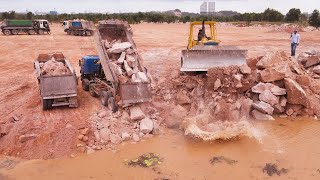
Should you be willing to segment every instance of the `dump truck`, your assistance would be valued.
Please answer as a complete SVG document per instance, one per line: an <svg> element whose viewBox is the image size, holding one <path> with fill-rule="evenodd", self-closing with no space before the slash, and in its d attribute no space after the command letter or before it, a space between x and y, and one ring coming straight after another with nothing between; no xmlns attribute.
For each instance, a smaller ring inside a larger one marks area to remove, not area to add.
<svg viewBox="0 0 320 180"><path fill-rule="evenodd" d="M208 71L208 69L216 67L225 67L233 65L241 65L246 63L246 56L247 50L241 49L235 46L224 46L220 45L221 41L217 39L216 22L212 21L197 21L195 22L191 22L190 25L188 44L186 50L182 50L181 65L180 71L185 72L204 72ZM198 28L199 32L195 32L196 28ZM208 37L206 31L209 30Z"/></svg>
<svg viewBox="0 0 320 180"><path fill-rule="evenodd" d="M66 59L62 53L50 53L48 54L40 54L34 63L34 67L36 71L39 86L43 109L44 110L52 109L54 107L61 106L78 107L77 96L77 78L76 73L70 61Z"/></svg>
<svg viewBox="0 0 320 180"><path fill-rule="evenodd" d="M94 24L92 21L80 20L68 20L70 21L65 21L63 22L64 32L65 32L69 35L80 36L89 36L93 35L94 29Z"/></svg>
<svg viewBox="0 0 320 180"><path fill-rule="evenodd" d="M42 35L46 33L48 34L50 33L50 29L49 24L47 20L17 20L5 19L1 25L1 29L3 34L6 35L17 35L22 33L26 33L30 35L32 35L37 34Z"/></svg>
<svg viewBox="0 0 320 180"><path fill-rule="evenodd" d="M151 91L151 80L147 73L146 69L142 64L143 61L140 55L138 54L137 49L132 37L132 34L125 22L116 20L106 20L104 21L100 21L97 29L95 30L94 37L97 53L98 51L99 60L91 58L87 59L87 64L84 60L81 64L82 81L84 89L89 91L92 96L97 97L99 96L102 104L106 106L115 113L118 109L118 107L127 107L139 103L151 101L152 96ZM85 66L89 66L94 64L100 68L92 68L92 75L85 74Z"/></svg>

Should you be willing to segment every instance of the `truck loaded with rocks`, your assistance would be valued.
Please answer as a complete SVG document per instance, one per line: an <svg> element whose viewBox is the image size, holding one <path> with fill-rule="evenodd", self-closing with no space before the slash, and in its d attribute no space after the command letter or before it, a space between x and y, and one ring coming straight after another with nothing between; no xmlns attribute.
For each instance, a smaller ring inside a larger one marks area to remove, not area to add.
<svg viewBox="0 0 320 180"><path fill-rule="evenodd" d="M93 78L88 78L88 76L81 76L84 89L89 91L91 95L95 97L99 96L103 105L108 106L108 108L114 112L118 111L118 107L128 107L134 104L151 101L151 81L147 74L146 68L142 64L142 57L138 54L137 49L132 37L132 34L124 22L116 20L107 20L105 21L100 21L94 36L99 57L99 60L94 63L100 67L100 71L93 76Z"/></svg>
<svg viewBox="0 0 320 180"><path fill-rule="evenodd" d="M47 110L53 107L61 106L78 107L77 98L77 79L75 71L71 63L66 59L62 53L53 53L51 54L40 54L34 64L36 71L40 90L40 94L42 98L43 110Z"/></svg>
<svg viewBox="0 0 320 180"><path fill-rule="evenodd" d="M68 35L81 36L89 36L93 35L94 28L94 24L92 21L82 20L71 20L67 21L64 21L63 24L64 28L64 32L67 32Z"/></svg>
<svg viewBox="0 0 320 180"><path fill-rule="evenodd" d="M49 24L47 20L11 20L7 19L3 21L3 22L0 26L1 26L1 30L4 35L17 35L21 33L26 33L30 35L38 34L41 35L45 33L45 32L49 34L50 33L50 29Z"/></svg>

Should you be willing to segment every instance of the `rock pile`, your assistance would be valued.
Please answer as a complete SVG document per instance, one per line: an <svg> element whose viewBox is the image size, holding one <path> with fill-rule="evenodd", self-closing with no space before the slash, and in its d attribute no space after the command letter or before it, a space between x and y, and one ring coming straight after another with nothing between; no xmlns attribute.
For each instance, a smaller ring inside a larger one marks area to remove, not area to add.
<svg viewBox="0 0 320 180"><path fill-rule="evenodd" d="M129 42L123 42L119 39L120 40L115 40L110 43L107 41L105 41L105 47L112 62L111 61L111 66L114 70L119 79L120 83L124 84L128 82L148 82L150 81L146 74L141 68L139 60L139 56L136 50L131 46L133 45Z"/></svg>
<svg viewBox="0 0 320 180"><path fill-rule="evenodd" d="M87 135L88 131L84 132L86 130L80 130L79 140L82 140L78 147L83 147L87 146L87 152L104 149L114 149L114 146L122 142L127 141L139 142L141 138L147 138L153 135L158 134L160 130L159 124L160 114L156 109L149 107L145 109L146 114L145 115L139 106L132 106L129 108L125 108L122 112L112 113L111 111L101 110L91 115L90 120L92 122L90 130L91 132ZM87 140L86 136L93 137L88 139Z"/></svg>
<svg viewBox="0 0 320 180"><path fill-rule="evenodd" d="M66 75L71 73L70 71L63 62L56 61L54 58L50 60L45 62L46 63L40 63L40 66L42 75L55 76Z"/></svg>

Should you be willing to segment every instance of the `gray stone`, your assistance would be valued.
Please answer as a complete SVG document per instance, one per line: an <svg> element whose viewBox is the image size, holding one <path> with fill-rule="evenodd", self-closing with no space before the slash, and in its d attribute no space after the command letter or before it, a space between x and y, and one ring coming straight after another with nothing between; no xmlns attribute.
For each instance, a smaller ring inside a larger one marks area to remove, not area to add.
<svg viewBox="0 0 320 180"><path fill-rule="evenodd" d="M130 119L133 121L141 120L141 119L145 118L145 115L142 111L138 105L133 105L135 106L131 106L129 107L130 113Z"/></svg>
<svg viewBox="0 0 320 180"><path fill-rule="evenodd" d="M143 118L145 119L141 120L140 125L140 132L141 132L145 134L149 134L148 133L152 132L153 128L154 125L152 120L147 117L148 118Z"/></svg>
<svg viewBox="0 0 320 180"><path fill-rule="evenodd" d="M139 142L140 140L139 134L138 136L135 132L132 136L132 137L135 142Z"/></svg>
<svg viewBox="0 0 320 180"><path fill-rule="evenodd" d="M289 77L292 73L290 67L287 65L279 65L277 66L268 68L260 72L259 72L262 82L272 82L284 79L284 78Z"/></svg>
<svg viewBox="0 0 320 180"><path fill-rule="evenodd" d="M253 108L259 110L261 112L271 115L273 114L274 108L269 104L261 101L259 102L254 102L252 105Z"/></svg>
<svg viewBox="0 0 320 180"><path fill-rule="evenodd" d="M106 128L104 128L100 130L99 133L100 138L103 142L107 142L110 141L110 130Z"/></svg>
<svg viewBox="0 0 320 180"><path fill-rule="evenodd" d="M22 144L23 143L36 138L39 136L35 134L27 134L19 136L19 140Z"/></svg>
<svg viewBox="0 0 320 180"><path fill-rule="evenodd" d="M288 103L292 104L303 105L304 107L308 107L308 98L306 93L300 85L295 81L289 78L285 78L285 85L287 92L287 97Z"/></svg>
<svg viewBox="0 0 320 180"><path fill-rule="evenodd" d="M271 105L272 106L273 106L279 103L279 97L275 96L271 91L267 90L265 91L259 95L259 100L267 103Z"/></svg>
<svg viewBox="0 0 320 180"><path fill-rule="evenodd" d="M287 100L283 95L280 99L280 104L283 108L284 107L287 105Z"/></svg>
<svg viewBox="0 0 320 180"><path fill-rule="evenodd" d="M266 114L259 112L261 111L253 110L251 113L253 118L257 120L262 120L269 121L276 120L270 115Z"/></svg>
<svg viewBox="0 0 320 180"><path fill-rule="evenodd" d="M126 133L128 132L123 132L121 135L122 140L125 141L131 140L129 139L131 138L130 134Z"/></svg>
<svg viewBox="0 0 320 180"><path fill-rule="evenodd" d="M312 66L316 65L320 63L320 58L318 56L312 55L308 57L305 64L305 68L308 68Z"/></svg>
<svg viewBox="0 0 320 180"><path fill-rule="evenodd" d="M243 74L251 74L252 70L251 69L247 64L244 64L240 66L240 72Z"/></svg>

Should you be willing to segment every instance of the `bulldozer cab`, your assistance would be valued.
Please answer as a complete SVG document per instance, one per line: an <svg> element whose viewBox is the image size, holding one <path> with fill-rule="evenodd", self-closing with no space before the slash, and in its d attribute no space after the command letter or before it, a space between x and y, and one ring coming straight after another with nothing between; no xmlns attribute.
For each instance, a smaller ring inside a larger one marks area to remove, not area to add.
<svg viewBox="0 0 320 180"><path fill-rule="evenodd" d="M221 41L217 39L216 30L216 26L215 28L216 22L212 21L197 21L195 22L191 22L190 25L189 36L188 49L190 49L197 45L219 45L219 44Z"/></svg>

